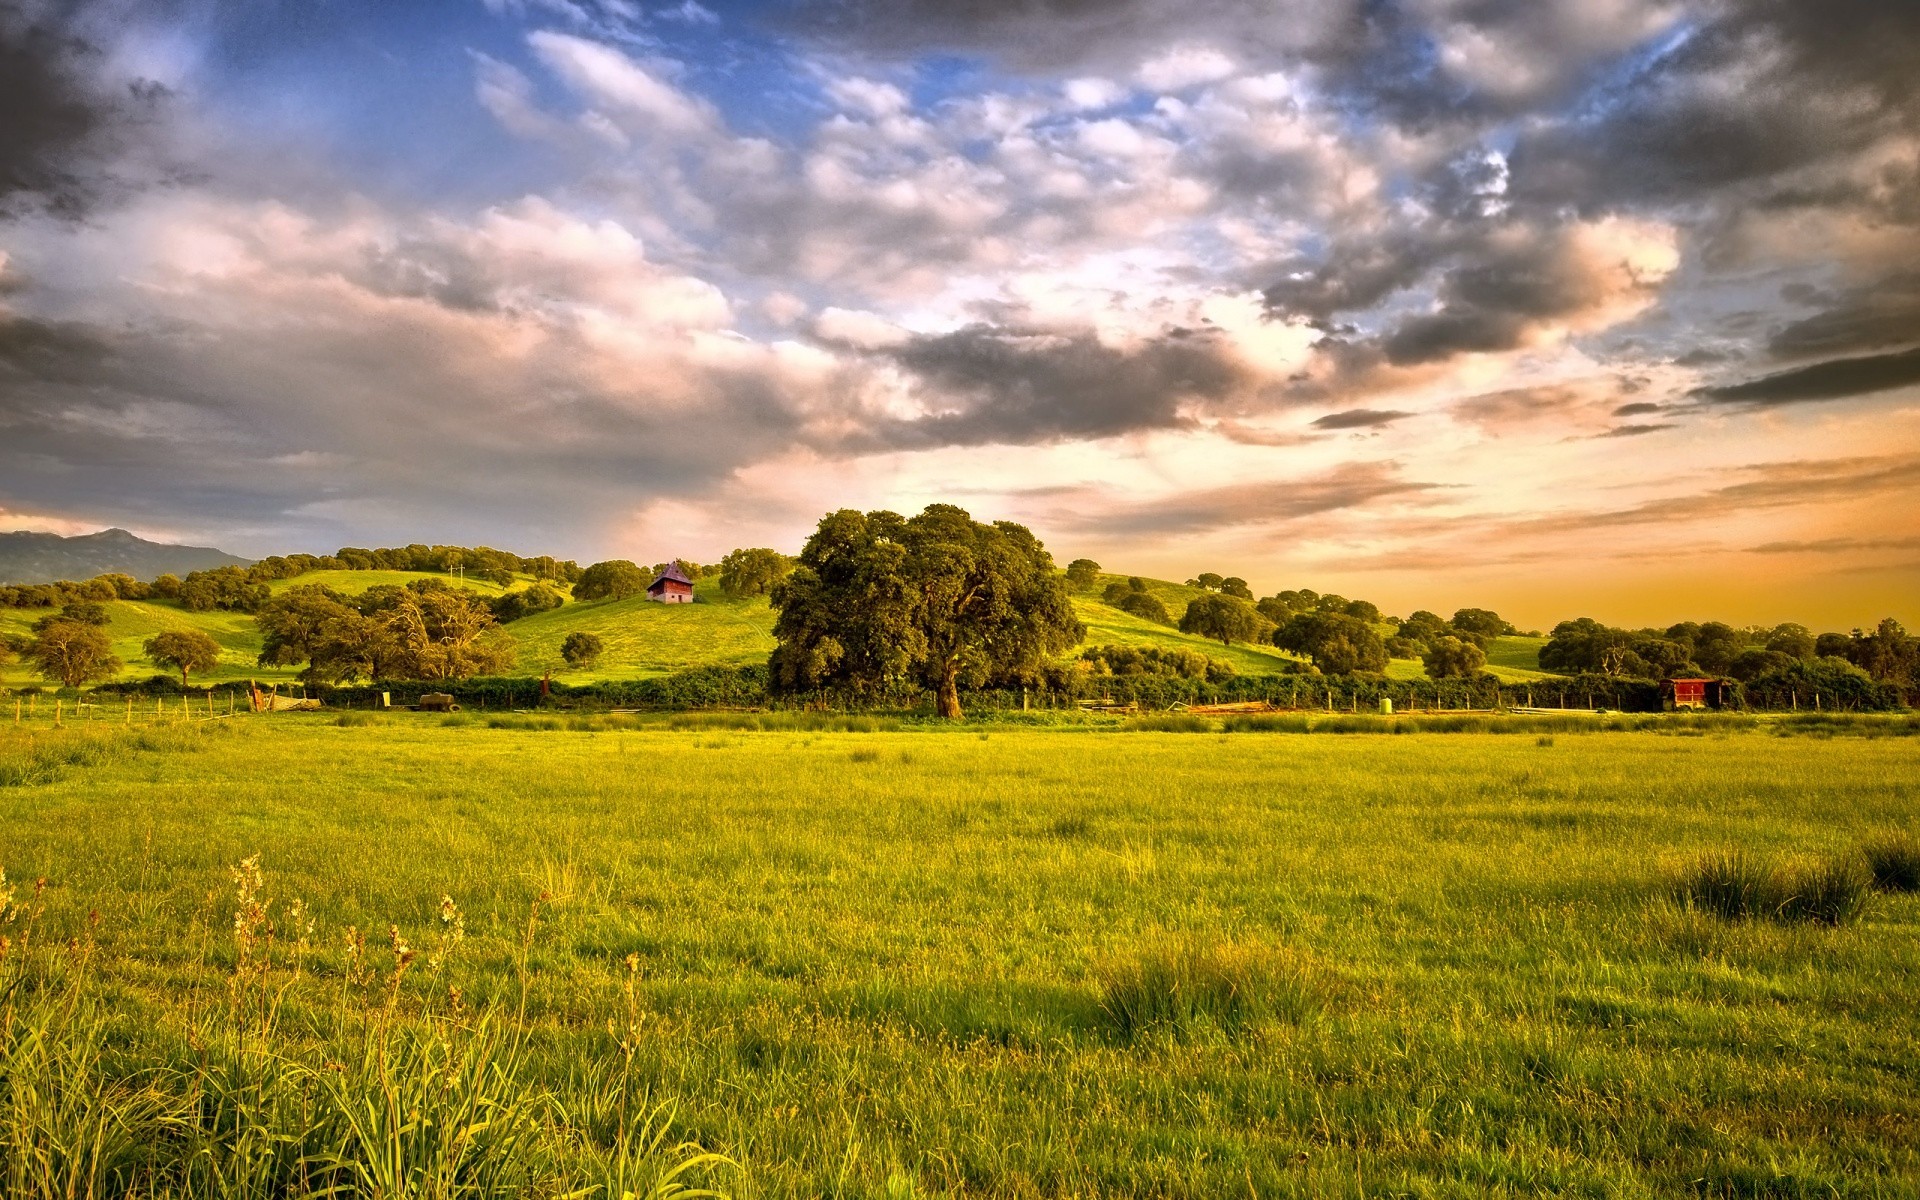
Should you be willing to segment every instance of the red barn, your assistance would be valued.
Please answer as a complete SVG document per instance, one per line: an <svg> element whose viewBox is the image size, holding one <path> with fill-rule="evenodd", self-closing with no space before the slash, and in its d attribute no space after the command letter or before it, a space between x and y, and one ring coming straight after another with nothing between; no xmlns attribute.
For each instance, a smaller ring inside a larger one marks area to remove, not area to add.
<svg viewBox="0 0 1920 1200"><path fill-rule="evenodd" d="M1718 709L1723 707L1728 699L1728 684L1719 680L1696 677L1669 679L1663 685L1667 707L1674 709Z"/></svg>
<svg viewBox="0 0 1920 1200"><path fill-rule="evenodd" d="M646 591L650 600L666 603L691 603L694 599L694 585L676 562L669 564L649 586Z"/></svg>

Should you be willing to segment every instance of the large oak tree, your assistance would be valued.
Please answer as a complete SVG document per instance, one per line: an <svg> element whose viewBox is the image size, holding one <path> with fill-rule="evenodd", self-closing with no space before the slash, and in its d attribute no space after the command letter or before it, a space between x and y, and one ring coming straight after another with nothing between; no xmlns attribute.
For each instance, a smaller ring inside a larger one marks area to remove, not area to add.
<svg viewBox="0 0 1920 1200"><path fill-rule="evenodd" d="M939 716L961 717L960 688L1022 677L1085 636L1071 606L1066 583L1043 546L1025 527L1010 522L980 523L959 507L934 504L910 519L891 512L836 511L823 518L791 574L772 590L778 645L770 661L773 687L788 693L835 686L872 694L900 681L915 680L934 691Z"/></svg>

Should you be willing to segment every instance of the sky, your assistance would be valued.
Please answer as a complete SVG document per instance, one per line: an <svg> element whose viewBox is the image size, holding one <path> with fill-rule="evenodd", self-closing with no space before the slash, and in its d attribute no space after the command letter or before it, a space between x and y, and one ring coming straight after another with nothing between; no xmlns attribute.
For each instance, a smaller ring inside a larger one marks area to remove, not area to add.
<svg viewBox="0 0 1920 1200"><path fill-rule="evenodd" d="M951 504L1031 526L1056 556L1162 578L1219 573L1372 599L1391 612L1482 605L1539 628L1581 614L1630 625L1705 618L1839 628L1920 612L1920 5L1869 0L450 0L0 0L0 527L79 533L108 526L255 555L428 541L575 557L713 560L738 545L796 550L825 511Z"/></svg>

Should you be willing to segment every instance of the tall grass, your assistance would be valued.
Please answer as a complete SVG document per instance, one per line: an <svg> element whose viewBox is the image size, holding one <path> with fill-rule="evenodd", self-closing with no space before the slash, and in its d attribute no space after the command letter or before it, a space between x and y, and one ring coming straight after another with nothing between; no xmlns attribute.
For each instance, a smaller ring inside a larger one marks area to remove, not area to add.
<svg viewBox="0 0 1920 1200"><path fill-rule="evenodd" d="M1909 893L1920 891L1920 841L1904 831L1891 831L1874 836L1863 845L1863 853L1875 887L1884 892Z"/></svg>
<svg viewBox="0 0 1920 1200"><path fill-rule="evenodd" d="M1676 896L1683 904L1727 919L1768 918L1780 921L1839 925L1860 916L1866 905L1874 879L1853 855L1779 865L1737 850L1705 855L1679 877L1675 885Z"/></svg>
<svg viewBox="0 0 1920 1200"><path fill-rule="evenodd" d="M1904 1195L1920 1193L1920 1106L1910 1079L1920 1021L1920 898L1891 891L1832 926L1847 889L1797 888L1746 903L1747 920L1659 902L1675 865L1720 846L1815 882L1812 857L1920 818L1920 743L1900 738L1780 738L1709 727L1685 740L1644 733L1271 738L964 726L955 730L665 729L665 714L584 730L495 728L412 714L337 728L323 715L214 723L151 742L105 738L97 761L0 793L0 843L8 866L50 879L29 939L34 970L20 974L25 916L1 925L0 1004L50 1042L19 1051L22 1110L69 1115L20 1121L23 1169L0 1192L261 1197L467 1189L550 1197L721 1188L768 1199L835 1196ZM268 871L244 901L228 866L259 852Z"/></svg>
<svg viewBox="0 0 1920 1200"><path fill-rule="evenodd" d="M366 1197L491 1200L538 1195L667 1197L720 1195L690 1185L732 1167L731 1161L670 1136L672 1106L646 1103L631 1070L575 1072L557 1087L530 1070L530 1028L519 1014L493 1007L467 1014L456 996L444 1012L402 986L416 954L396 932L384 970L347 968L329 1021L302 1029L282 1021L286 996L306 984L304 907L287 909L294 946L276 953L256 861L239 866L230 974L220 998L188 1012L184 1021L131 1029L116 1016L93 966L98 951L90 931L61 945L39 946L40 890L25 904L0 880L0 989L0 1195L42 1200L160 1195L221 1198ZM458 938L441 937L435 951L436 973ZM609 1111L623 1116L613 1129L589 1118Z"/></svg>

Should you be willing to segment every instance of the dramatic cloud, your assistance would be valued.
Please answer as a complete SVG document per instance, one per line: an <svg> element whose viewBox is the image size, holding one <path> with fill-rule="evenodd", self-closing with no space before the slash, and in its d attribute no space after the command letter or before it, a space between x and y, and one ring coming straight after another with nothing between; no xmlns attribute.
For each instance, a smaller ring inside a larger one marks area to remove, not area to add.
<svg viewBox="0 0 1920 1200"><path fill-rule="evenodd" d="M287 9L145 0L0 0L0 507L41 521L136 522L254 553L396 538L468 538L578 554L724 553L734 536L787 545L825 508L965 498L979 512L1028 520L1056 546L1185 576L1196 553L1259 582L1398 589L1416 607L1488 602L1580 582L1576 560L1703 562L1729 598L1776 594L1755 544L1833 544L1819 570L1883 569L1887 518L1914 490L1901 466L1920 442L1920 89L1920 11L1874 0L800 0L742 7L561 0Z"/></svg>
<svg viewBox="0 0 1920 1200"><path fill-rule="evenodd" d="M1765 407L1851 398L1920 384L1920 348L1903 352L1831 361L1780 373L1742 383L1701 389L1696 394L1712 402Z"/></svg>
<svg viewBox="0 0 1920 1200"><path fill-rule="evenodd" d="M1409 417L1412 413L1393 410L1354 409L1325 415L1315 420L1311 424L1316 428L1327 430L1341 430L1363 428L1378 428Z"/></svg>

